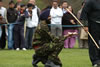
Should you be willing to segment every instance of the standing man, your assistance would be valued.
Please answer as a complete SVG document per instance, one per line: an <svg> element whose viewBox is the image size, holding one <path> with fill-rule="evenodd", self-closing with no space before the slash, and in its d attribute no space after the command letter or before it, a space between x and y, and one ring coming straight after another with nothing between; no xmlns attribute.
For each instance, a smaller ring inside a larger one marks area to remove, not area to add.
<svg viewBox="0 0 100 67"><path fill-rule="evenodd" d="M13 33L14 25L13 23L15 23L17 19L18 14L16 9L14 7L15 5L13 1L10 1L9 4L9 8L7 10L7 20L9 24L8 27L8 49L14 49L14 41L13 38L14 40L13 35L14 37Z"/></svg>
<svg viewBox="0 0 100 67"><path fill-rule="evenodd" d="M58 36L62 36L62 19L63 13L62 9L58 7L58 2L56 0L52 2L52 8L50 12L51 24L51 33L54 35L60 37Z"/></svg>
<svg viewBox="0 0 100 67"><path fill-rule="evenodd" d="M26 50L25 43L24 33L24 29L25 19L29 17L29 15L27 11L26 10L26 6L23 4L22 4L19 12L18 13L18 18L16 23L17 23L14 27L14 38L15 46L16 50L20 50L20 47L22 50Z"/></svg>
<svg viewBox="0 0 100 67"><path fill-rule="evenodd" d="M28 9L27 9L29 16L30 17L26 19L26 40L25 38L26 42L26 48L28 49L32 49L33 36L36 28L37 27L39 22L39 18L37 12L37 7L35 7L35 5L34 5L30 3L27 5ZM33 5L34 7L33 9Z"/></svg>
<svg viewBox="0 0 100 67"><path fill-rule="evenodd" d="M87 26L89 27L85 27L85 29L87 32L89 28L89 31L99 46L100 48L100 0L89 0L87 1L86 2L81 15L81 19L84 21L84 25ZM92 63L93 67L100 67L100 50L96 47L94 43L89 36L89 42L88 40L89 47L89 51L90 59Z"/></svg>
<svg viewBox="0 0 100 67"><path fill-rule="evenodd" d="M63 13L64 15L67 11L66 8L68 8L68 4L67 1L63 1L62 3L62 7Z"/></svg>
<svg viewBox="0 0 100 67"><path fill-rule="evenodd" d="M1 35L0 40L0 48L4 49L6 44L6 37L5 26L0 26L0 37ZM0 0L0 13L3 18L6 19L6 7L5 9L2 5L2 0Z"/></svg>

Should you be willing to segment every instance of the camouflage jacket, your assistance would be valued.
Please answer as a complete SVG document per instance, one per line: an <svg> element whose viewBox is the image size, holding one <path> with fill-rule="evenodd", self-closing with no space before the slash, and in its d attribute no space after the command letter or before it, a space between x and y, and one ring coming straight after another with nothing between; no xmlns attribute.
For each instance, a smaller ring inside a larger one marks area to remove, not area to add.
<svg viewBox="0 0 100 67"><path fill-rule="evenodd" d="M42 46L46 43L52 43L50 42L55 43L64 42L65 39L67 39L62 36L63 37L56 37L46 31L42 29L38 29L35 31L33 43L33 48L36 46Z"/></svg>

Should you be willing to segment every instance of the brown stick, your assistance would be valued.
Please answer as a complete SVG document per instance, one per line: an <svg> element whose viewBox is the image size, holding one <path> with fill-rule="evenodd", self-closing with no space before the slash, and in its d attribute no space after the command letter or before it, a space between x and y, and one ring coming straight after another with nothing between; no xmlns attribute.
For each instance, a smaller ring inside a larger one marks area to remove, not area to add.
<svg viewBox="0 0 100 67"><path fill-rule="evenodd" d="M71 11L67 8L66 8L69 13L73 16L82 27L85 31L84 26L82 23L81 21L80 23L80 21ZM90 32L86 31L94 43L97 48L99 49L100 48L97 43L94 39L92 35L91 36Z"/></svg>

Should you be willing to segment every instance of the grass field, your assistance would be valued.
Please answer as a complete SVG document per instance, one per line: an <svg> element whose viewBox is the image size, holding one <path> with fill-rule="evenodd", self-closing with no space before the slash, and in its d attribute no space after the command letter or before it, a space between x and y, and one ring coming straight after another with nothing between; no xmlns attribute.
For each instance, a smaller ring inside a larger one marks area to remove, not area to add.
<svg viewBox="0 0 100 67"><path fill-rule="evenodd" d="M33 50L21 51L7 50L0 50L0 67L32 67L32 63L31 65L32 60L32 56L34 52ZM78 49L74 48L76 49L63 49L63 50L60 55L61 60L63 64L63 67L91 67L91 63L88 56L88 50L86 49ZM40 63L39 63L39 67L45 67Z"/></svg>

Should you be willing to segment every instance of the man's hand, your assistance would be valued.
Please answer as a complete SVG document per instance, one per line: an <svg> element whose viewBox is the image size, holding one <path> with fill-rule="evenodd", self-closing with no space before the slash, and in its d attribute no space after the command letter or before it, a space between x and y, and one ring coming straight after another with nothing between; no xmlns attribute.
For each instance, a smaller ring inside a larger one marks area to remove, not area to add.
<svg viewBox="0 0 100 67"><path fill-rule="evenodd" d="M24 16L26 14L21 14L21 16Z"/></svg>
<svg viewBox="0 0 100 67"><path fill-rule="evenodd" d="M88 27L84 27L84 29L87 33L88 31Z"/></svg>
<svg viewBox="0 0 100 67"><path fill-rule="evenodd" d="M32 17L32 14L29 14L30 17Z"/></svg>

